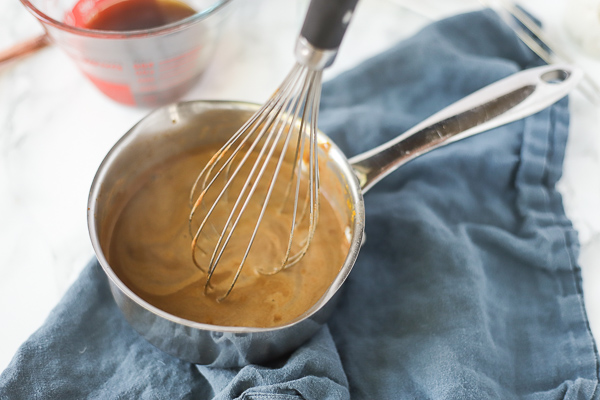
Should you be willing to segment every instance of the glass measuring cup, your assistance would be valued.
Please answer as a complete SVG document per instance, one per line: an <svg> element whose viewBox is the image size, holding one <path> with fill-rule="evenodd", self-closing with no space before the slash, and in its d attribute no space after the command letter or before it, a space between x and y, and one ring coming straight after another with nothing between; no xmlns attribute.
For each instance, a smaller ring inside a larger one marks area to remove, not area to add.
<svg viewBox="0 0 600 400"><path fill-rule="evenodd" d="M173 23L150 29L126 31L99 31L85 28L86 23L101 10L115 3L119 0L20 0L24 5L42 24L50 40L66 52L84 74L99 90L112 99L122 104L145 107L153 107L169 103L179 98L198 80L214 52L220 28L232 0L178 0L198 11L194 15Z"/></svg>

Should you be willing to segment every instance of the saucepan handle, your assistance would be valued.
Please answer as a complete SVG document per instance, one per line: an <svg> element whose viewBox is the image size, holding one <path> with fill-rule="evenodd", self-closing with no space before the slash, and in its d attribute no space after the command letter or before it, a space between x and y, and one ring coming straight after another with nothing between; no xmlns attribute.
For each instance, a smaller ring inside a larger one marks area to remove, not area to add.
<svg viewBox="0 0 600 400"><path fill-rule="evenodd" d="M521 71L488 86L452 104L396 138L371 150L351 158L350 162L358 176L363 193L401 165L436 148L532 115L544 109L562 98L572 90L582 78L583 74L577 67L568 65L551 65Z"/></svg>

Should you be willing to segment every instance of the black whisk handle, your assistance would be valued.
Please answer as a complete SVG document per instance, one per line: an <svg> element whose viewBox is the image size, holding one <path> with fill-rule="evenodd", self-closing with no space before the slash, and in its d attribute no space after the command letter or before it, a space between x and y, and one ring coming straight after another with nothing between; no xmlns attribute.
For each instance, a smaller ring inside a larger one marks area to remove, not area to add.
<svg viewBox="0 0 600 400"><path fill-rule="evenodd" d="M358 0L312 0L309 6L301 32L301 36L305 38L311 45L319 49L330 50L338 49L348 26Z"/></svg>

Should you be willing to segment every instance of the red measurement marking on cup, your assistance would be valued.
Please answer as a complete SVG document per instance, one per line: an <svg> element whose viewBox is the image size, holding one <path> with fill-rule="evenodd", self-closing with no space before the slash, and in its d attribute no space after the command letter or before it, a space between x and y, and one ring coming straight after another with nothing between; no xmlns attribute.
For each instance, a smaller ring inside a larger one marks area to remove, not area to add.
<svg viewBox="0 0 600 400"><path fill-rule="evenodd" d="M195 48L190 51L169 59L163 60L159 62L159 69L168 69L187 61L188 60L194 58L199 51L199 48Z"/></svg>
<svg viewBox="0 0 600 400"><path fill-rule="evenodd" d="M122 71L123 70L123 66L119 63L113 62L107 62L89 59L90 58L82 58L81 61L92 66L101 68L114 70L118 71Z"/></svg>
<svg viewBox="0 0 600 400"><path fill-rule="evenodd" d="M188 63L195 58L200 50L201 50L202 46L198 46L189 50L174 57L168 59L162 60L158 62L158 68L159 72L164 70L175 69L179 67L184 64Z"/></svg>
<svg viewBox="0 0 600 400"><path fill-rule="evenodd" d="M139 91L143 92L156 91L157 89L154 74L155 73L154 66L154 62L140 62L138 63L134 63L133 66L134 71L137 77L137 81L140 85Z"/></svg>
<svg viewBox="0 0 600 400"><path fill-rule="evenodd" d="M197 46L185 52L173 57L159 61L159 65L168 64L166 63L174 62L182 58L187 57L198 52L203 47L201 46Z"/></svg>
<svg viewBox="0 0 600 400"><path fill-rule="evenodd" d="M174 78L182 77L186 78L185 77L190 74L188 72L192 71L192 73L195 69L195 65L193 63L189 63L185 65L183 65L178 69L162 72L160 73L158 79L161 80L166 80Z"/></svg>
<svg viewBox="0 0 600 400"><path fill-rule="evenodd" d="M135 63L133 66L135 70L152 69L153 69L154 65L154 63L153 62L149 62L147 63Z"/></svg>
<svg viewBox="0 0 600 400"><path fill-rule="evenodd" d="M154 75L154 70L135 70L135 74L138 76L150 75Z"/></svg>
<svg viewBox="0 0 600 400"><path fill-rule="evenodd" d="M149 82L154 82L154 63L151 62L147 63L137 63L133 64L134 71L137 77L137 81L140 83Z"/></svg>
<svg viewBox="0 0 600 400"><path fill-rule="evenodd" d="M160 69L158 70L158 74L161 78L162 77L170 75L179 74L188 70L195 67L196 64L194 59L191 60L187 60L186 62L171 67L173 68L164 69Z"/></svg>
<svg viewBox="0 0 600 400"><path fill-rule="evenodd" d="M173 86L186 80L188 80L196 73L196 62L198 55L202 48L202 46L198 46L171 58L159 61L158 64L156 80L170 86Z"/></svg>
<svg viewBox="0 0 600 400"><path fill-rule="evenodd" d="M135 100L133 95L129 86L125 84L119 84L111 82L106 81L98 78L85 72L83 72L93 84L105 94L109 97L118 102L131 105L135 105Z"/></svg>

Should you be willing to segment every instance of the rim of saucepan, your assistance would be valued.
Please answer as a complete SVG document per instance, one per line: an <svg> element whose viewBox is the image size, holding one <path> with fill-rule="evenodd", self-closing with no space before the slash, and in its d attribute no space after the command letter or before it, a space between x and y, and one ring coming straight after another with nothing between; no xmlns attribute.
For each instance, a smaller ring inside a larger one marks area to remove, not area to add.
<svg viewBox="0 0 600 400"><path fill-rule="evenodd" d="M98 168L92 183L88 200L87 217L89 234L96 256L106 275L117 288L131 300L148 311L169 321L190 327L206 331L239 333L266 332L281 330L296 325L312 316L331 300L343 284L354 265L361 246L364 228L364 203L359 183L353 170L345 155L329 137L319 130L318 138L328 144L327 153L343 173L346 180L345 184L351 197L356 199L354 206L355 213L351 222L353 233L346 258L338 274L321 299L308 310L303 317L281 326L267 328L212 325L189 320L173 315L162 310L145 301L123 283L112 269L100 245L95 217L96 201L101 191L104 178L114 161L118 158L116 154L119 149L128 145L130 137L135 134L140 124L154 115L172 107L190 107L201 104L204 110L209 109L239 109L251 112L257 111L260 106L254 103L220 100L196 100L176 103L162 107L150 113L138 122L117 141L109 151Z"/></svg>
<svg viewBox="0 0 600 400"><path fill-rule="evenodd" d="M125 31L114 31L87 29L68 25L47 15L36 7L28 0L20 0L23 5L42 22L50 25L61 30L80 35L91 37L111 39L125 39L152 36L175 32L184 29L189 26L199 23L216 13L235 0L215 0L212 5L184 19L165 25L149 29Z"/></svg>

